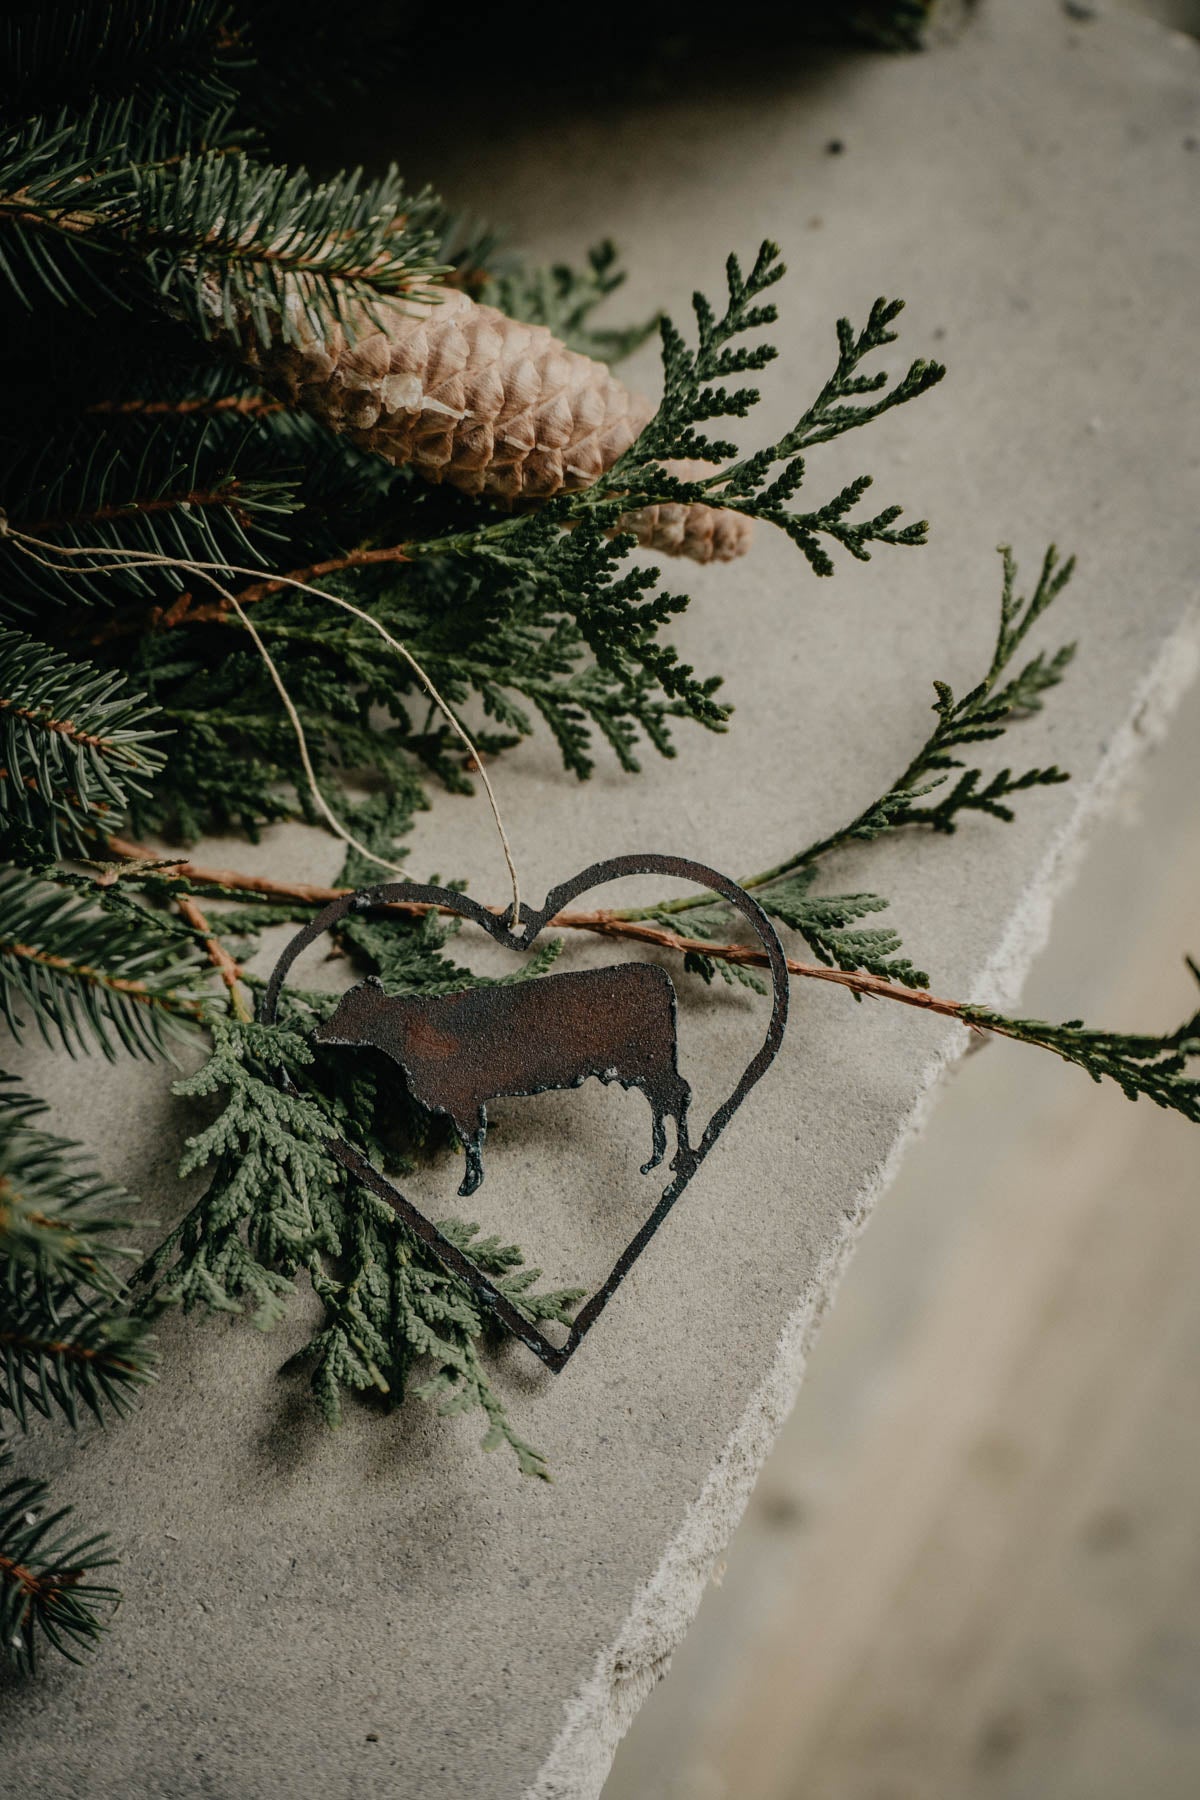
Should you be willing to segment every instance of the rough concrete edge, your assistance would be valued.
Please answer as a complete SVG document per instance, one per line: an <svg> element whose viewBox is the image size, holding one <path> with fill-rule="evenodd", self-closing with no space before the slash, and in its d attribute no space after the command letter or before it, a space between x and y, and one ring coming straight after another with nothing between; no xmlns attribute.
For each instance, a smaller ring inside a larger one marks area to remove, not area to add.
<svg viewBox="0 0 1200 1800"><path fill-rule="evenodd" d="M964 1052L967 1034L953 1031L924 1066L916 1098L889 1152L862 1187L839 1240L832 1245L779 1337L773 1362L651 1578L639 1588L616 1640L598 1655L593 1672L566 1705L564 1723L548 1756L522 1800L598 1800L617 1746L648 1694L669 1668L671 1657L698 1609L711 1571L742 1515L760 1469L797 1397L812 1342L874 1205L893 1180L905 1152L928 1120L945 1073ZM1140 754L1164 736L1174 711L1200 669L1200 610L1197 606L1165 641L1120 727L1107 746L1093 776L1014 907L1003 936L975 986L978 1000L1001 1007L1013 1004L1033 960L1047 939L1057 898L1075 876L1085 848L1087 828L1111 808Z"/></svg>

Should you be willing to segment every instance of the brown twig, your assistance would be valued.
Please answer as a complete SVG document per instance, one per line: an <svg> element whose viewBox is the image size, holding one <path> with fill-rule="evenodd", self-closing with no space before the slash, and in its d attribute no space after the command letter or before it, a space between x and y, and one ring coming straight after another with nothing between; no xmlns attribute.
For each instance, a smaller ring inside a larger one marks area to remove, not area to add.
<svg viewBox="0 0 1200 1800"><path fill-rule="evenodd" d="M253 417L263 417L284 410L284 403L257 394L230 394L215 397L199 396L173 400L132 399L123 401L107 400L92 403L83 410L89 414L132 416L181 416L199 413L215 415L230 412Z"/></svg>
<svg viewBox="0 0 1200 1800"><path fill-rule="evenodd" d="M234 597L244 607L285 589L293 582L308 582L350 569L409 561L406 544L371 548L360 548L341 556L310 564L273 577L266 577L239 590ZM191 589L183 591L167 608L156 607L137 617L115 618L102 624L90 640L97 644L113 638L141 632L148 626L152 629L169 629L179 624L220 623L234 615L230 600L220 598L197 605Z"/></svg>
<svg viewBox="0 0 1200 1800"><path fill-rule="evenodd" d="M26 1623L35 1602L39 1602L46 1608L51 1607L60 1594L82 1583L88 1572L84 1567L60 1570L51 1576L42 1576L11 1558L0 1554L0 1576L9 1578L28 1597L20 1619L22 1627Z"/></svg>
<svg viewBox="0 0 1200 1800"><path fill-rule="evenodd" d="M66 737L72 742L84 747L108 751L112 749L110 741L101 735L84 732L70 720L61 720L48 716L42 708L20 706L10 698L0 696L0 713L9 712L46 731ZM7 770L0 770L0 778L7 777Z"/></svg>
<svg viewBox="0 0 1200 1800"><path fill-rule="evenodd" d="M204 946L209 959L220 975L229 992L235 1013L246 1023L252 1018L252 1012L239 985L242 972L236 961L212 931L209 921L192 896L180 895L175 898L177 910L186 923L203 936Z"/></svg>
<svg viewBox="0 0 1200 1800"><path fill-rule="evenodd" d="M241 483L234 477L212 490L191 490L180 493L105 505L83 513L46 518L30 523L22 522L21 530L32 535L61 530L79 525L99 523L185 508L227 507L232 509L238 517L244 517L236 502Z"/></svg>
<svg viewBox="0 0 1200 1800"><path fill-rule="evenodd" d="M91 1346L66 1338L45 1338L10 1330L0 1330L0 1344L32 1356L60 1358L80 1363L103 1362L108 1367L138 1374L137 1366L126 1359L110 1356L110 1345Z"/></svg>
<svg viewBox="0 0 1200 1800"><path fill-rule="evenodd" d="M62 1583L61 1576L58 1581L44 1579L25 1566L0 1553L0 1575L5 1576L21 1589L29 1598L30 1603L37 1597L44 1597L49 1601ZM28 1606L22 1616L22 1623L28 1615Z"/></svg>
<svg viewBox="0 0 1200 1800"><path fill-rule="evenodd" d="M0 946L0 953L18 958L69 975L90 986L102 988L154 1009L202 1018L203 1010L201 1003L173 994L155 994L140 980L120 977L20 941L6 939Z"/></svg>
<svg viewBox="0 0 1200 1800"><path fill-rule="evenodd" d="M604 908L587 911L563 911L549 922L552 927L641 942L680 954L696 954L738 966L767 967L766 954L758 947L735 943L719 944L686 936L649 922L626 919ZM155 875L316 906L326 905L354 890L308 883L288 883L229 869L203 867L185 859L166 867L145 847L111 836L107 841L109 849L125 862L158 861ZM787 966L792 976L838 985L863 998L885 999L966 1024L975 1032L981 1029L965 1016L969 1003L946 999L860 970L849 971L788 957ZM454 909L415 902L400 902L388 910L414 917L433 911L453 915ZM493 908L498 913L508 911L508 906Z"/></svg>

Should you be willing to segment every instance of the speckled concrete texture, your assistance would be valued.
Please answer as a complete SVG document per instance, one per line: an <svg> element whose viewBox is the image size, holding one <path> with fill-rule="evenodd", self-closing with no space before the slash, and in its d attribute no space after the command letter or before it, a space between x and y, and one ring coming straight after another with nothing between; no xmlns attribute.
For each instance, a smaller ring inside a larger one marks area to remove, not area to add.
<svg viewBox="0 0 1200 1800"><path fill-rule="evenodd" d="M955 45L921 58L816 58L801 76L771 69L720 93L673 97L553 129L499 114L483 135L422 169L465 203L508 218L540 255L618 235L633 272L627 306L685 308L692 287L716 288L725 251L776 236L792 264L755 437L783 428L827 374L836 314L862 317L881 290L908 297L900 353L944 355L952 375L932 396L810 459L814 496L869 467L879 496L933 520L933 543L816 581L786 543L763 534L745 563L686 574L696 602L678 634L689 661L726 672L737 715L727 738L684 737L679 760L636 782L605 768L585 790L569 785L543 742L506 761L501 796L531 896L598 856L661 848L744 874L826 831L878 792L926 731L933 675L967 685L986 658L994 622L998 541L1013 541L1029 575L1050 537L1082 552L1080 572L1041 641L1081 638L1079 663L1045 715L1022 726L1011 755L1070 767L1074 782L1025 797L1015 826L975 823L950 840L916 836L841 858L829 887L886 891L910 953L951 994L1013 993L1080 825L1189 673L1197 590L1195 317L1200 55L1148 21L1070 21L1042 0L986 8ZM238 1323L168 1325L162 1379L135 1419L82 1442L39 1438L35 1459L125 1545L125 1605L110 1643L84 1671L49 1665L34 1688L2 1691L0 1791L16 1800L293 1800L578 1800L598 1794L614 1740L671 1654L800 1378L804 1348L854 1237L959 1041L928 1019L802 986L783 1054L583 1348L557 1380L511 1352L500 1371L520 1426L551 1456L555 1486L522 1482L501 1455L479 1455L477 1422L436 1420L414 1406L384 1420L356 1408L336 1436L314 1420L300 1379L278 1373L305 1330L304 1307L269 1339ZM635 1164L645 1131L638 1101L593 1089L504 1115L474 1216L518 1235L554 1275L595 1272L638 1216ZM169 1220L184 1202L172 1171L189 1125L162 1069L68 1061L28 1044L20 1066L70 1129ZM420 822L413 867L468 875L476 893L503 893L502 872L479 807L447 800ZM761 1027L758 1001L724 991L683 996L680 1040L691 1071L730 1073ZM275 872L327 878L338 861L328 839L290 829L216 854ZM592 945L571 966L609 956Z"/></svg>

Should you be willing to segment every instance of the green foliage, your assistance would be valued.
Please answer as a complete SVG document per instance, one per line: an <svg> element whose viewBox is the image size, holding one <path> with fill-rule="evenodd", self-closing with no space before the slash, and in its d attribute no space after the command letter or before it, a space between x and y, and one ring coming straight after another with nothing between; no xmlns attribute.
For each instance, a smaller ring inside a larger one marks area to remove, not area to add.
<svg viewBox="0 0 1200 1800"><path fill-rule="evenodd" d="M57 1040L71 1053L96 1047L112 1059L118 1045L143 1057L164 1054L172 1042L204 1019L203 1005L195 990L201 958L190 934L116 888L74 891L12 871L0 877L0 1011L18 1039L29 1014L47 1043Z"/></svg>
<svg viewBox="0 0 1200 1800"><path fill-rule="evenodd" d="M777 355L772 345L737 341L777 321L776 307L757 302L785 273L776 245L764 243L748 276L733 255L727 262L727 303L720 316L702 294L693 296L697 341L693 350L669 318L662 321L664 395L658 413L630 451L609 474L608 487L624 484L640 498L706 501L772 524L787 533L819 576L831 575L835 568L823 537L862 561L870 560L872 543L906 546L924 543L928 528L924 521L896 528L902 509L893 504L867 520L850 516L872 482L863 474L812 511L788 510L807 477L806 451L868 423L925 392L944 377L943 365L919 359L890 387L886 371L860 372L865 359L897 338L891 327L904 303L877 299L865 326L857 334L846 318L837 323L838 357L834 371L789 432L780 439L698 481L675 481L655 466L661 460L690 459L724 464L738 457L735 443L710 437L700 428L720 419L744 418L760 398L757 388L724 386L730 378L765 367Z"/></svg>
<svg viewBox="0 0 1200 1800"><path fill-rule="evenodd" d="M46 1132L33 1122L45 1108L0 1078L0 1253L0 1292L3 1317L0 1326L0 1410L11 1412L25 1429L30 1409L49 1417L55 1409L77 1426L82 1406L98 1420L127 1411L137 1388L150 1378L154 1360L146 1347L144 1327L114 1307L124 1285L120 1262L130 1254L115 1239L127 1226L122 1212L132 1203L129 1196L84 1165L73 1145Z"/></svg>
<svg viewBox="0 0 1200 1800"><path fill-rule="evenodd" d="M1111 1032L1087 1027L1078 1019L1054 1026L1038 1020L1010 1018L981 1007L963 1007L963 1021L1048 1050L1085 1070L1097 1082L1112 1080L1131 1101L1144 1096L1163 1109L1175 1111L1194 1123L1200 1123L1200 1008L1176 1030L1163 1036ZM1189 957L1186 963L1192 975L1200 984L1200 967Z"/></svg>
<svg viewBox="0 0 1200 1800"><path fill-rule="evenodd" d="M71 1143L47 1132L40 1122L44 1107L0 1076L0 1419L9 1414L20 1431L27 1428L31 1413L62 1416L75 1427L85 1411L100 1422L128 1411L139 1389L154 1376L155 1354L144 1323L130 1317L123 1307L124 1263L131 1253L120 1243L132 1197L94 1172ZM94 1576L114 1561L104 1537L79 1538L70 1524L70 1509L47 1512L45 1484L19 1477L0 1484L0 1644L9 1660L28 1671L41 1638L71 1658L94 1642L117 1595Z"/></svg>
<svg viewBox="0 0 1200 1800"><path fill-rule="evenodd" d="M626 274L619 266L616 247L607 240L589 249L583 269L560 263L544 267L523 265L498 269L482 289L481 298L512 317L547 327L570 348L611 364L623 360L649 338L661 321L657 316L630 327L615 329L591 322L594 311L625 283Z"/></svg>
<svg viewBox="0 0 1200 1800"><path fill-rule="evenodd" d="M1009 548L1001 549L1004 570L1000 625L991 663L982 681L959 701L946 682L935 682L937 726L910 766L855 834L866 839L910 823L925 823L942 832L954 832L961 813L979 810L1006 822L1014 816L1006 797L1036 786L1053 785L1069 778L1056 767L1032 768L1016 776L1004 768L985 782L979 769L968 768L932 807L913 804L946 782L946 771L964 768L956 749L1000 738L1012 721L1041 710L1043 693L1059 684L1075 653L1075 644L1062 645L1051 657L1041 651L1002 685L997 685L1027 633L1070 580L1075 559L1060 565L1053 545L1047 550L1035 591L1027 602L1015 595L1016 568Z"/></svg>
<svg viewBox="0 0 1200 1800"><path fill-rule="evenodd" d="M809 891L818 873L816 866L809 864L773 885L760 896L769 915L801 934L820 962L847 970L861 969L879 977L917 987L928 987L928 974L914 966L909 959L897 956L902 940L892 927L860 928L857 921L887 909L888 901L870 892L832 896L812 895Z"/></svg>
<svg viewBox="0 0 1200 1800"><path fill-rule="evenodd" d="M941 0L863 0L862 4L852 0L850 4L835 9L832 17L824 5L820 9L824 33L828 35L853 35L882 49L899 52L920 50L927 44L931 25L939 10L946 10Z"/></svg>
<svg viewBox="0 0 1200 1800"><path fill-rule="evenodd" d="M122 105L148 156L168 154L183 135L200 129L236 99L235 83L245 58L228 26L228 0L158 0L148 7L144 0L109 0L104 6L63 4L47 7L38 0L13 0L0 24L0 65L5 69L6 107L12 117L44 116L68 107L85 111L98 100Z"/></svg>
<svg viewBox="0 0 1200 1800"><path fill-rule="evenodd" d="M139 163L133 171L134 214L125 232L155 287L205 336L219 329L242 332L247 321L264 344L274 338L281 319L286 340L300 341L307 330L327 329L333 321L352 330L356 306L417 289L441 273L433 258L434 199L429 194L409 195L395 167L373 182L354 171L317 183L305 171L263 164L237 151L190 155L169 166Z"/></svg>
<svg viewBox="0 0 1200 1800"><path fill-rule="evenodd" d="M395 920L374 919L361 916L347 919L338 930L339 942L353 951L356 960L368 973L377 975L390 992L401 994L434 994L458 991L468 986L509 985L547 973L563 952L562 938L547 938L509 974L499 978L482 977L451 960L445 947L459 932L462 921L429 912L399 928Z"/></svg>
<svg viewBox="0 0 1200 1800"><path fill-rule="evenodd" d="M11 616L44 616L47 604L77 608L83 600L109 607L124 594L150 601L165 590L176 593L187 584L179 569L106 566L102 574L90 574L92 562L103 563L105 550L136 551L163 557L264 565L286 540L281 523L299 504L295 471L281 471L253 423L191 416L163 421L132 419L99 433L84 421L32 449L18 421L7 444L0 443L0 478L11 525L70 550L95 550L70 577L10 548L6 557L3 610Z"/></svg>
<svg viewBox="0 0 1200 1800"><path fill-rule="evenodd" d="M680 721L724 730L719 674L690 667L669 639L689 599L666 590L619 521L640 504L709 501L782 530L816 576L926 537L895 503L867 511L868 475L813 493L819 448L928 392L944 370L919 358L893 379L873 361L895 341L900 302L877 300L861 328L839 321L832 369L782 437L756 448L719 435L754 416L753 376L771 364L779 252L766 243L748 273L730 257L722 302L694 297L691 333L662 318L662 405L637 442L595 487L514 514L420 483L262 393L253 366L260 342L348 325L394 295L446 280L609 360L638 346L648 327L614 330L596 320L623 277L607 244L581 268L525 269L497 257L494 236L388 173L311 175L267 153L286 117L362 80L365 38L313 0L273 0L250 19L212 0L80 0L60 9L18 5L6 26L6 121L0 135L0 323L8 350L0 393L0 507L9 525L58 546L38 563L0 536L1 825L9 855L38 869L0 876L0 1005L14 1030L27 1020L71 1051L166 1053L179 1033L210 1028L213 1056L178 1092L204 1111L183 1168L208 1188L144 1267L139 1320L125 1314L115 1235L122 1197L31 1123L31 1102L0 1097L0 1272L7 1283L0 1402L15 1416L120 1412L151 1369L143 1319L165 1305L243 1314L269 1327L306 1280L323 1312L303 1355L320 1410L334 1424L349 1393L483 1413L487 1448L507 1442L526 1474L547 1470L507 1417L484 1362L491 1325L470 1293L328 1154L335 1132L391 1170L450 1148L451 1128L413 1102L383 1107L372 1054L314 1058L306 1037L329 998L290 992L279 1031L236 1018L229 958L173 902L194 892L239 906L211 923L241 953L270 925L313 915L308 899L239 894L231 878L183 879L168 865L122 868L105 839L124 822L183 838L313 815L288 719L236 615L185 561L211 563L242 598L298 707L322 784L371 851L394 861L432 782L465 796L473 772L410 673L365 621L262 579L289 569L350 597L415 654L492 759L544 728L570 774L585 780L603 753L632 776L647 747L670 757ZM1020 600L1007 551L999 631L988 671L963 698L935 683L934 727L907 767L848 824L745 881L822 964L884 983L925 986L873 891L815 892L829 856L913 825L944 832L1012 819L1014 797L1066 778L1056 767L988 770L975 757L1040 704L1065 673L1073 647L1021 659L1023 642L1071 574L1050 551L1032 597ZM0 1634L25 1665L41 1635L70 1653L92 1641L110 1592L92 1579L108 1556L19 1480L0 1491ZM1131 1037L948 1006L941 1010L1045 1049L1195 1119L1198 1019L1166 1037ZM443 993L480 979L453 959L456 924L431 915L404 925L347 919L338 948L397 992ZM532 1318L568 1322L578 1293L542 1290L516 1248L455 1219L441 1224ZM702 894L626 915L689 928L688 971L762 988L760 977L723 953L729 910ZM927 6L851 8L903 31ZM513 979L544 973L561 947L548 941ZM366 883L378 866L354 851L342 879ZM707 466L697 479L666 471L682 458ZM90 874L61 867L59 856L89 857Z"/></svg>
<svg viewBox="0 0 1200 1800"><path fill-rule="evenodd" d="M1060 563L1053 545L1046 551L1035 590L1027 600L1016 596L1016 565L1009 548L1002 548L1003 574L999 623L990 662L981 680L959 701L944 681L934 681L936 726L897 779L845 826L770 868L741 879L770 915L801 935L820 962L921 988L929 985L928 974L900 955L902 937L891 927L858 928L857 920L886 910L888 902L878 894L814 895L810 891L822 861L848 846L916 825L952 834L964 814L981 813L1007 823L1014 815L1008 800L1017 793L1066 781L1067 775L1055 766L1030 768L1015 776L1008 767L987 776L979 767L967 767L955 751L1000 739L1011 725L1040 711L1044 695L1060 683L1074 656L1075 644L1064 645L1052 654L1040 651L1010 674L1010 665L1029 632L1071 580L1075 559ZM684 914L689 932L718 939L729 932L730 910L712 897L698 896L633 910L622 916L675 925ZM934 804L920 804L949 781L952 770L963 771ZM693 957L690 966L707 977L711 972Z"/></svg>
<svg viewBox="0 0 1200 1800"><path fill-rule="evenodd" d="M16 1476L0 1483L0 1641L7 1659L23 1674L34 1671L39 1644L43 1640L73 1663L81 1661L81 1652L93 1648L119 1598L116 1588L94 1577L115 1562L105 1535L79 1536L72 1527L70 1508L47 1511L48 1488L44 1482ZM0 1454L0 1474L10 1465L11 1457Z"/></svg>
<svg viewBox="0 0 1200 1800"><path fill-rule="evenodd" d="M347 1132L378 1161L388 1161L387 1125L376 1117L374 1083L364 1058L341 1059L332 1077L318 1064L300 1032L221 1022L214 1029L214 1055L198 1074L177 1084L176 1092L193 1099L222 1095L220 1113L189 1142L181 1173L210 1168L210 1186L141 1271L148 1313L173 1305L239 1313L251 1307L256 1325L266 1330L280 1319L302 1272L323 1306L322 1322L296 1360L310 1366L314 1398L330 1425L340 1421L343 1392L371 1392L397 1403L408 1389L446 1414L482 1409L488 1423L483 1447L510 1446L523 1473L546 1476L545 1460L515 1430L485 1371L480 1351L490 1326L475 1296L406 1230L390 1208L350 1178L324 1147L331 1134ZM473 1255L528 1318L568 1321L578 1291L539 1292L520 1252L459 1221L442 1221L442 1228ZM413 933L409 981L428 992L430 932L423 926Z"/></svg>
<svg viewBox="0 0 1200 1800"><path fill-rule="evenodd" d="M394 168L373 182L352 171L318 183L307 174L258 160L227 142L228 116L222 109L194 122L189 148L182 133L191 120L161 102L140 122L132 99L59 116L34 115L13 126L0 143L0 271L24 303L128 306L139 293L147 306L157 295L204 336L246 324L265 341L271 318L283 314L285 335L300 335L305 323L351 322L353 309L435 278L440 271L433 258L435 203L429 194L409 195ZM172 116L172 154L162 155L162 128Z"/></svg>
<svg viewBox="0 0 1200 1800"><path fill-rule="evenodd" d="M51 862L67 850L79 852L110 819L120 823L134 797L148 795L148 782L166 761L157 741L163 734L147 727L154 710L119 676L70 659L20 632L0 628L0 855L13 860Z"/></svg>

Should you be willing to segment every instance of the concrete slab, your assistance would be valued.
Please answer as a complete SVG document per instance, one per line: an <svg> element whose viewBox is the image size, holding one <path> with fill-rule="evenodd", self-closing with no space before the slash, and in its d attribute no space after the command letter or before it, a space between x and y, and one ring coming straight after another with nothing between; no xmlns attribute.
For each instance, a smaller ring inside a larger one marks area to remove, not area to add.
<svg viewBox="0 0 1200 1800"><path fill-rule="evenodd" d="M516 226L545 255L616 232L635 272L629 304L683 306L693 285L716 286L725 250L779 237L794 267L760 429L783 426L827 371L832 318L863 314L881 289L908 296L907 350L945 354L953 376L935 395L811 463L814 485L869 466L881 493L934 520L934 544L815 583L786 544L764 537L745 565L687 576L698 599L681 635L690 660L726 671L739 714L728 739L687 741L679 761L637 783L606 772L581 792L565 784L546 745L523 750L504 771L504 803L531 893L594 858L641 846L683 851L743 873L834 824L879 790L925 729L931 676L970 681L993 630L996 541L1015 541L1029 570L1050 536L1085 553L1052 634L1084 641L1077 671L1046 717L1022 727L1022 750L1075 771L1072 785L1029 796L1014 827L976 826L950 841L914 838L847 858L829 880L887 891L910 950L946 991L1012 999L1081 826L1192 672L1196 640L1194 312L1200 56L1155 25L1111 16L1079 24L1032 0L990 8L954 47L919 59L815 60L803 74L739 74L733 88L566 123L482 117L471 143L432 149L421 171ZM49 1667L32 1690L4 1694L2 1791L18 1800L171 1796L577 1800L598 1794L616 1738L670 1657L798 1385L807 1343L860 1227L955 1055L961 1034L832 993L800 991L782 1059L565 1375L555 1381L512 1354L504 1374L522 1428L550 1453L557 1485L523 1483L503 1460L478 1456L476 1423L353 1412L336 1437L313 1420L301 1385L276 1373L304 1329L299 1316L268 1340L237 1324L169 1328L163 1380L136 1418L79 1446L54 1438L38 1460L126 1545L126 1604L113 1640L85 1671ZM555 1262L600 1257L628 1202L602 1204L612 1114L553 1099L537 1134L500 1143L494 1221ZM22 1062L58 1116L170 1218L182 1202L172 1169L186 1127L161 1071L67 1063L30 1047ZM500 893L500 874L477 809L448 802L423 822L415 861ZM686 1003L682 1033L697 1064L735 1056L755 1035L756 1002L725 993ZM284 830L243 862L323 878L337 861L327 840ZM565 1202L556 1156L569 1143L582 1195Z"/></svg>

